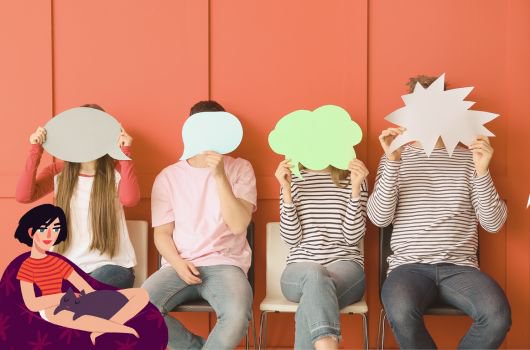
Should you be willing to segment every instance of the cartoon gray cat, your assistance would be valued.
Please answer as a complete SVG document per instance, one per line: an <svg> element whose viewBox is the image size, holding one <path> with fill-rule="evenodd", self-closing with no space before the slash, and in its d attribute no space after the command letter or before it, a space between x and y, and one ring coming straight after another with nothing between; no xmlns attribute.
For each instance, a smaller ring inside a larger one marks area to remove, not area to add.
<svg viewBox="0 0 530 350"><path fill-rule="evenodd" d="M83 289L78 298L70 287L61 299L60 303L54 311L54 315L63 310L68 310L74 313L73 320L85 315L91 315L105 319L109 319L121 309L129 300L120 292L112 290L97 290L88 294L87 295Z"/></svg>

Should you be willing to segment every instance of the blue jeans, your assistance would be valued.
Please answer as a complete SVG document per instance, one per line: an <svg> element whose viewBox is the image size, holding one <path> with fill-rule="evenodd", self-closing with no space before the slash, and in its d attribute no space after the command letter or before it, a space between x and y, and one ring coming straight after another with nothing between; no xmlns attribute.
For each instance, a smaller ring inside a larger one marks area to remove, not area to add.
<svg viewBox="0 0 530 350"><path fill-rule="evenodd" d="M101 282L117 288L122 289L130 288L133 286L135 277L134 272L132 268L127 268L117 265L113 265L109 264L98 268L89 274L93 278Z"/></svg>
<svg viewBox="0 0 530 350"><path fill-rule="evenodd" d="M165 267L157 271L146 280L142 287L148 291L151 301L160 311L164 317L169 333L168 349L210 349L215 350L234 349L246 333L251 316L252 298L252 291L246 275L239 267L228 265L217 265L211 266L197 267L203 283L196 285L189 285L182 281L172 266ZM207 340L190 332L176 319L169 314L175 307L183 303L202 298L209 302L217 316L217 322Z"/></svg>
<svg viewBox="0 0 530 350"><path fill-rule="evenodd" d="M489 349L498 348L503 341L511 325L511 310L507 299L502 289L492 278L475 268L450 264L406 264L396 268L390 273L382 287L382 299L386 313L394 334L399 344L402 349L435 349L436 345L427 330L423 320L424 311L437 300L461 310L472 318L474 322L459 344L458 349Z"/></svg>
<svg viewBox="0 0 530 350"><path fill-rule="evenodd" d="M363 269L360 265L352 261L337 261L325 267L317 263L309 262L301 262L288 264L281 277L281 286L284 296L290 301L299 303L295 318L296 322L295 343L295 349L314 349L314 342L321 338L330 336L340 339L340 317L339 310L344 307L360 300L364 294L365 284L365 277Z"/></svg>

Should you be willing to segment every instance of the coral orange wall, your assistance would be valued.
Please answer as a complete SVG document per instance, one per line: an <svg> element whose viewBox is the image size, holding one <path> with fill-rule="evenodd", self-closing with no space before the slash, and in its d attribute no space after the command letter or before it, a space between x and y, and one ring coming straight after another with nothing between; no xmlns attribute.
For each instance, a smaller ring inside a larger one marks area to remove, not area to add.
<svg viewBox="0 0 530 350"><path fill-rule="evenodd" d="M495 277L507 292L513 309L513 326L504 348L530 348L530 337L526 329L530 319L530 213L524 208L530 191L528 158L530 125L527 116L530 106L528 91L530 52L530 4L525 0L424 1L420 0L277 0L259 1L237 0L113 0L0 1L0 100L3 128L0 158L0 211L5 233L0 237L0 272L24 248L11 237L19 216L31 206L16 203L12 195L28 149L28 135L39 125L43 125L55 113L83 103L99 103L118 118L135 139L134 156L142 192L142 201L137 207L126 210L128 218L149 220L150 187L157 172L177 159L182 149L180 130L191 105L199 99L215 98L241 118L246 132L243 144L235 153L252 161L258 181L259 208L254 218L256 225L256 267L255 314L264 295L265 223L278 220L278 187L272 175L280 158L267 147L267 134L282 115L296 109L312 109L324 104L337 104L346 108L363 129L366 136L357 153L371 168L371 183L381 153L376 136L388 124L382 118L400 105L408 76L422 73L437 75L446 71L450 86L476 86L469 99L478 101L474 108L499 112L502 116L487 126L498 136L492 141L496 151L491 168L497 187L509 204L510 216L506 226L497 236L481 232L481 268ZM375 348L379 307L377 272L377 229L370 224L366 240L367 295L370 309L370 345ZM467 318L429 317L427 323L440 347L454 348L470 322ZM267 343L269 347L292 348L294 323L291 315L271 315ZM358 318L344 317L344 348L361 348L360 323ZM178 316L195 331L205 335L216 320L214 316L183 314ZM157 254L151 239L149 269L155 271ZM385 346L397 347L391 335Z"/></svg>

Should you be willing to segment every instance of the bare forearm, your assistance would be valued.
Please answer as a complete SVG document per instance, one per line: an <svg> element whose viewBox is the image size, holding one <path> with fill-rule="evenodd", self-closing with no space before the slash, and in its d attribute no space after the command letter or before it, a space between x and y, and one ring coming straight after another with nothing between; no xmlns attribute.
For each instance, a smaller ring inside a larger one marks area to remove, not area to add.
<svg viewBox="0 0 530 350"><path fill-rule="evenodd" d="M251 219L251 211L233 194L232 189L225 174L223 174L216 177L217 188L220 201L221 213L224 221L233 233L238 234L244 233Z"/></svg>
<svg viewBox="0 0 530 350"><path fill-rule="evenodd" d="M154 240L155 245L158 251L170 265L174 266L183 259L180 256L171 235L160 232L155 231Z"/></svg>
<svg viewBox="0 0 530 350"><path fill-rule="evenodd" d="M86 294L87 293L93 292L94 290L90 284L76 272L72 271L70 275L69 275L67 279L80 291L84 290Z"/></svg>

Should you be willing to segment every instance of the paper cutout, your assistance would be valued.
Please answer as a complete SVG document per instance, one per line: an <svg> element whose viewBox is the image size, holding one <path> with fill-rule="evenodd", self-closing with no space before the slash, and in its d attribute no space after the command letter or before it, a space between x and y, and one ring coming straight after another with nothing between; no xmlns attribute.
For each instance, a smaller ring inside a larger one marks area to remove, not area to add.
<svg viewBox="0 0 530 350"><path fill-rule="evenodd" d="M475 103L463 100L472 91L473 87L444 90L444 84L445 74L443 74L427 88L417 83L412 93L402 96L405 106L396 110L385 117L385 119L407 129L404 133L395 138L389 149L390 154L401 146L414 141L419 141L429 157L439 137L441 137L450 157L459 142L469 146L479 135L490 136L495 136L483 125L499 116L493 113L473 110L468 109Z"/></svg>
<svg viewBox="0 0 530 350"><path fill-rule="evenodd" d="M324 105L312 111L306 110L298 110L286 115L279 120L275 128L269 135L268 140L270 146L275 153L285 155L286 159L290 159L293 166L291 170L296 176L301 177L298 166L299 163L310 170L321 170L330 165L343 170L348 169L348 163L357 156L354 147L362 140L362 131L358 124L352 120L348 112L339 106L331 105Z"/></svg>
<svg viewBox="0 0 530 350"><path fill-rule="evenodd" d="M226 154L232 152L240 145L243 135L243 131L241 123L237 117L230 113L226 112L201 112L192 115L185 121L182 131L182 136L184 144L184 152L180 159L184 160L188 159L205 151L214 151L221 154Z"/></svg>
<svg viewBox="0 0 530 350"><path fill-rule="evenodd" d="M48 122L45 127L47 133L46 142L42 145L47 152L60 159L66 161L79 163L95 160L107 154L113 158L119 160L130 160L119 148L118 141L121 131L121 127L117 120L107 113L94 108L82 107L77 107L65 111L57 115Z"/></svg>

